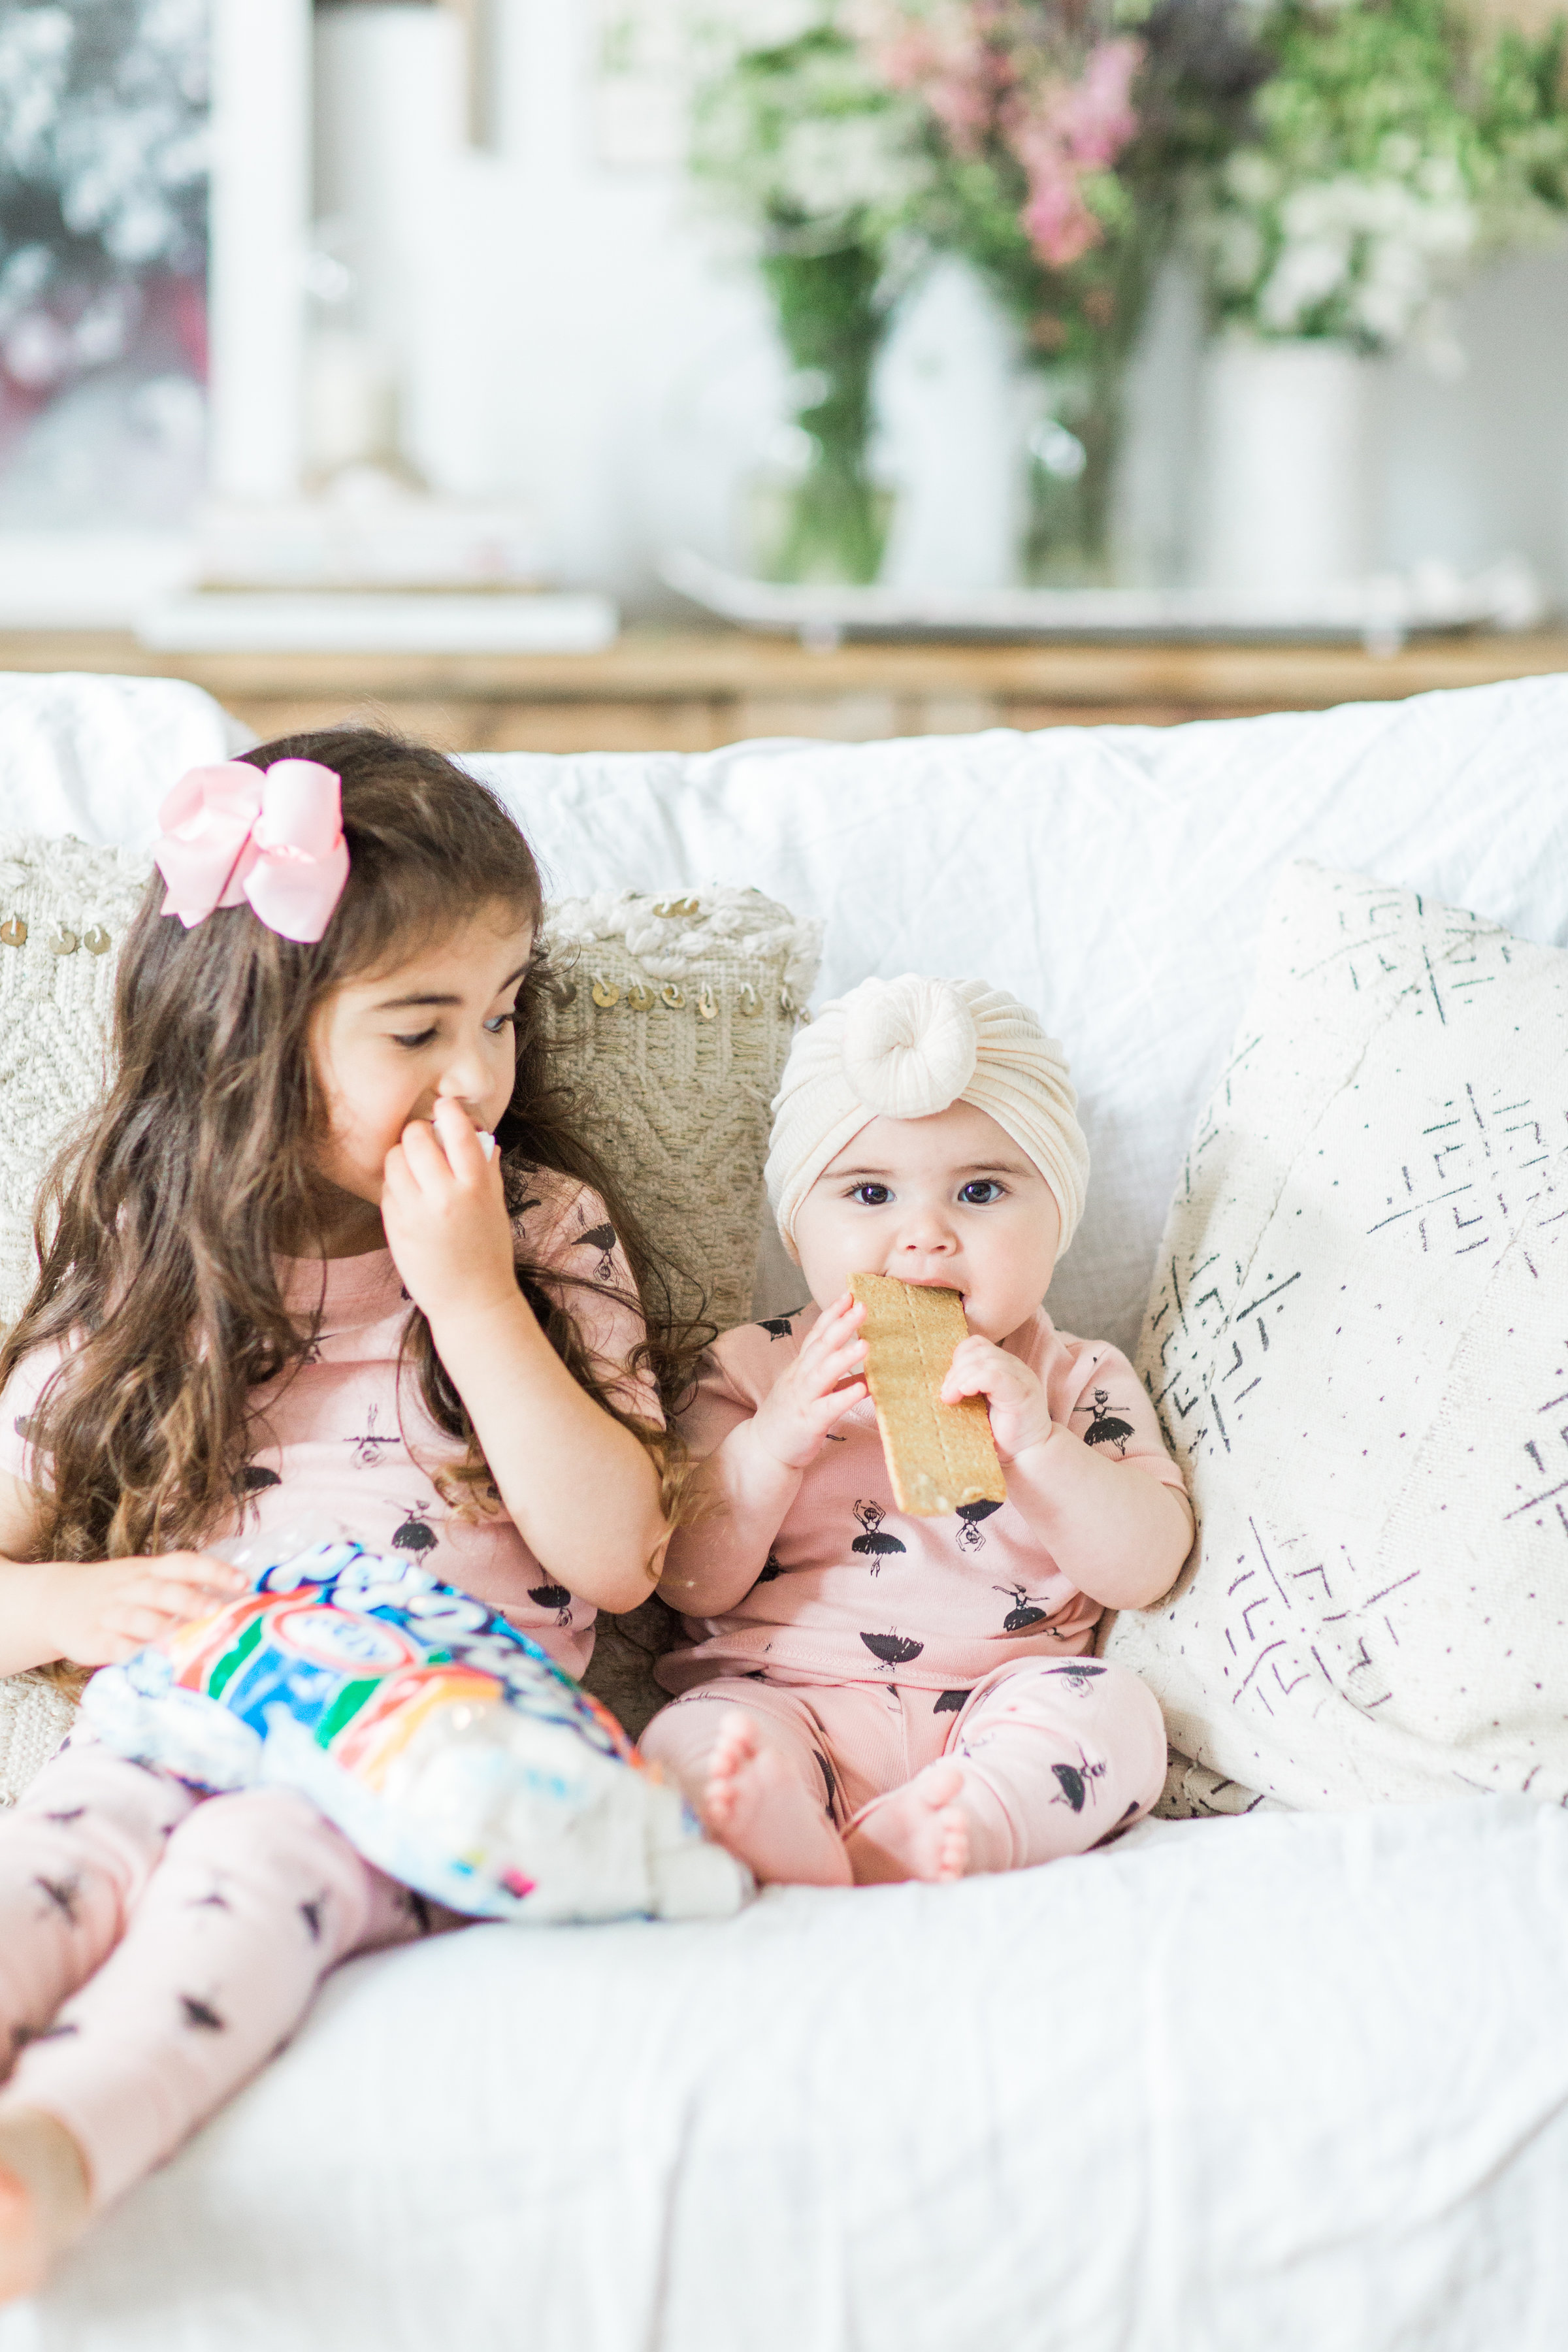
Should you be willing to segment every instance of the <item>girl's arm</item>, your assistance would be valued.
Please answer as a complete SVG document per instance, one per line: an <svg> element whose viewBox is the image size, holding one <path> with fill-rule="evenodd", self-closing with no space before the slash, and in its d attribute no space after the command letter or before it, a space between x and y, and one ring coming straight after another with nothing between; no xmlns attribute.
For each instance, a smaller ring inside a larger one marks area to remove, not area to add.
<svg viewBox="0 0 1568 2352"><path fill-rule="evenodd" d="M121 1559L103 1563L41 1562L28 1559L37 1524L37 1502L28 1485L0 1470L0 1676L62 1661L88 1667L116 1662L189 1621L209 1614L242 1591L247 1580L226 1563L197 1553Z"/></svg>
<svg viewBox="0 0 1568 2352"><path fill-rule="evenodd" d="M672 1535L660 1585L661 1594L681 1613L699 1617L721 1613L735 1605L755 1584L808 1466L816 1459L835 1423L868 1392L858 1374L866 1355L859 1331L865 1310L845 1295L809 1330L796 1359L751 1417L735 1425L701 1465L693 1480L691 1517Z"/></svg>
<svg viewBox="0 0 1568 2352"><path fill-rule="evenodd" d="M621 1613L645 1601L657 1580L668 1531L661 1510L658 1471L644 1446L580 1387L552 1349L515 1280L513 1234L506 1209L498 1155L487 1163L470 1122L456 1105L437 1105L440 1138L423 1121L410 1126L387 1158L381 1211L390 1246L409 1295L426 1315L441 1360L462 1399L506 1509L549 1578L596 1607Z"/></svg>
<svg viewBox="0 0 1568 2352"><path fill-rule="evenodd" d="M942 1393L950 1403L966 1395L984 1395L998 1451L1005 1465L1007 1493L1067 1578L1089 1598L1110 1609L1144 1608L1162 1598L1174 1581L1193 1544L1195 1522L1185 1491L1163 1483L1133 1463L1104 1459L1072 1430L1053 1421L1043 1384L1026 1363L973 1333L957 1349Z"/></svg>

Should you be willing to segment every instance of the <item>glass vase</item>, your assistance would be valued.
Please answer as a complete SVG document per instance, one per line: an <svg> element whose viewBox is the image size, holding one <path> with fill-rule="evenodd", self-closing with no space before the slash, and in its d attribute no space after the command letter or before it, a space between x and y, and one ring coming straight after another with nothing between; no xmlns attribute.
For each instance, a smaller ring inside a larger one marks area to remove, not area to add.
<svg viewBox="0 0 1568 2352"><path fill-rule="evenodd" d="M1115 478L1122 435L1124 373L1118 359L1082 368L1038 368L1038 413L1026 442L1026 514L1020 572L1029 585L1055 587L1110 585L1115 575L1112 534Z"/></svg>
<svg viewBox="0 0 1568 2352"><path fill-rule="evenodd" d="M871 380L888 320L878 299L880 257L865 247L851 244L825 252L773 251L762 263L763 278L773 299L779 331L794 372L794 420L768 464L750 484L748 530L753 566L761 577L779 583L865 584L878 577L892 512L892 493L875 477L868 458L872 423Z"/></svg>

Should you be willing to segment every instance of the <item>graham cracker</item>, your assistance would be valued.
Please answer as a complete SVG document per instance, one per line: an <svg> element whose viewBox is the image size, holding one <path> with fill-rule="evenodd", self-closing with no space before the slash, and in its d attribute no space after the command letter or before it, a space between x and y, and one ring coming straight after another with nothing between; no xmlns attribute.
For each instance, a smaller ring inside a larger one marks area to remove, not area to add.
<svg viewBox="0 0 1568 2352"><path fill-rule="evenodd" d="M899 1511L912 1517L951 1516L968 1504L1005 1500L1005 1482L983 1399L970 1397L955 1406L941 1402L940 1391L957 1347L969 1331L957 1291L908 1284L879 1275L860 1274L850 1276L849 1291L867 1308L862 1332L868 1349L866 1370Z"/></svg>

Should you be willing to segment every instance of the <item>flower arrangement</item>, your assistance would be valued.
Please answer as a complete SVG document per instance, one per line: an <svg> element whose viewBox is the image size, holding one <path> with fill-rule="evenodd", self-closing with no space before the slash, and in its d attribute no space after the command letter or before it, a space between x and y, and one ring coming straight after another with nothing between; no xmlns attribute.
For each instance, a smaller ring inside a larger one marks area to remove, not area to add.
<svg viewBox="0 0 1568 2352"><path fill-rule="evenodd" d="M1211 173L1195 224L1215 320L1268 340L1335 340L1372 354L1415 344L1439 362L1454 354L1446 318L1447 298L1479 256L1554 226L1568 200L1568 106L1564 93L1564 26L1534 41L1510 28L1488 43L1449 0L1281 0L1259 31L1275 68L1256 100L1255 133Z"/></svg>
<svg viewBox="0 0 1568 2352"><path fill-rule="evenodd" d="M858 46L824 19L786 40L725 52L699 94L694 114L691 165L718 200L748 222L760 245L760 267L793 373L799 478L770 505L761 527L760 565L772 578L799 581L869 581L881 562L889 502L870 470L871 381L898 282L896 257L930 182L915 107L874 74Z"/></svg>
<svg viewBox="0 0 1568 2352"><path fill-rule="evenodd" d="M789 45L733 56L710 85L699 112L698 167L764 223L765 274L803 241L856 255L864 347L875 355L869 320L915 250L963 253L989 281L1018 324L1024 351L1039 375L1041 415L1032 438L1030 527L1024 558L1029 576L1093 575L1104 567L1121 377L1155 268L1173 231L1182 173L1227 146L1264 67L1247 35L1240 0L825 0L816 26ZM803 344L781 301L781 326L797 359Z"/></svg>

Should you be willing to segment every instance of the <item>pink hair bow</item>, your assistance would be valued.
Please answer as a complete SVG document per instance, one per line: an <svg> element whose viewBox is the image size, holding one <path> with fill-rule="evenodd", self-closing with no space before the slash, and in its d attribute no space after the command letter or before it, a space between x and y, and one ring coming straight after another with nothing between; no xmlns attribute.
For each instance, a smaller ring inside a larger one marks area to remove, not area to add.
<svg viewBox="0 0 1568 2352"><path fill-rule="evenodd" d="M321 939L349 876L349 856L341 824L341 780L335 772L313 761L289 759L262 771L241 761L193 769L174 787L159 811L161 832L153 856L168 887L162 914L176 914L188 929L216 908L233 907L247 898L258 919L280 936L301 943Z"/></svg>

